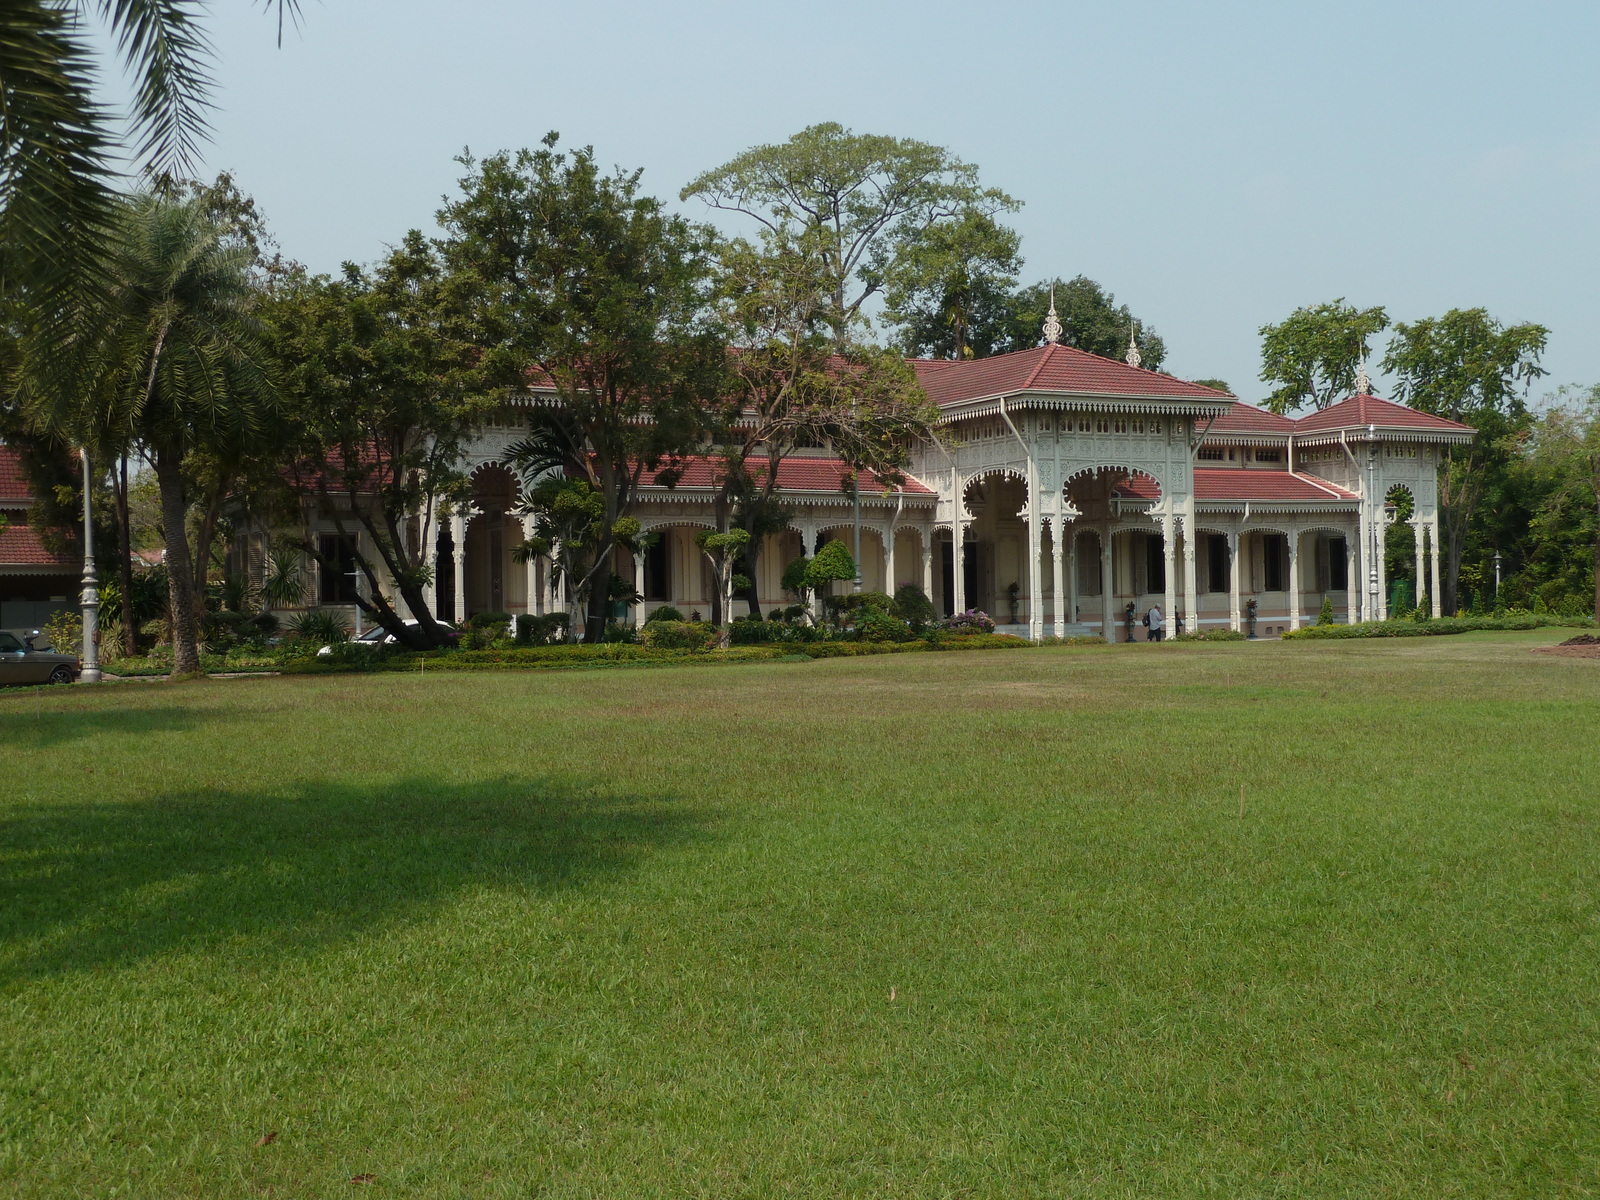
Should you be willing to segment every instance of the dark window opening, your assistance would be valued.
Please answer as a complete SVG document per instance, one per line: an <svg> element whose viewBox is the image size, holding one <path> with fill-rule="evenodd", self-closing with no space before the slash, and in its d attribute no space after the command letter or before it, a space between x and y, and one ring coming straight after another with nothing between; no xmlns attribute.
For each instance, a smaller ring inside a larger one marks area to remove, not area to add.
<svg viewBox="0 0 1600 1200"><path fill-rule="evenodd" d="M1345 537L1332 537L1328 543L1329 591L1346 591L1349 585L1348 562L1348 549Z"/></svg>
<svg viewBox="0 0 1600 1200"><path fill-rule="evenodd" d="M1146 552L1146 593L1164 593L1166 589L1164 539L1158 535L1147 535L1145 540Z"/></svg>
<svg viewBox="0 0 1600 1200"><path fill-rule="evenodd" d="M1265 591L1284 591L1284 569L1286 554L1286 540L1282 535L1268 534L1263 537Z"/></svg>
<svg viewBox="0 0 1600 1200"><path fill-rule="evenodd" d="M647 549L644 558L644 576L642 590L645 601L665 601L670 599L671 584L670 573L670 552L669 535L663 531L658 541Z"/></svg>
<svg viewBox="0 0 1600 1200"><path fill-rule="evenodd" d="M338 535L323 535L318 539L321 562L319 586L319 602L323 604L354 604L356 600L356 565L353 542L349 537Z"/></svg>
<svg viewBox="0 0 1600 1200"><path fill-rule="evenodd" d="M1278 449L1270 449L1262 448L1255 451L1255 460L1259 462L1272 462L1274 463L1282 461L1282 451Z"/></svg>
<svg viewBox="0 0 1600 1200"><path fill-rule="evenodd" d="M1224 449L1221 447L1200 447L1198 454L1199 461L1222 461L1224 458Z"/></svg>
<svg viewBox="0 0 1600 1200"><path fill-rule="evenodd" d="M1229 591L1229 566L1227 541L1222 535L1208 535L1207 555L1208 563L1208 591L1214 593Z"/></svg>

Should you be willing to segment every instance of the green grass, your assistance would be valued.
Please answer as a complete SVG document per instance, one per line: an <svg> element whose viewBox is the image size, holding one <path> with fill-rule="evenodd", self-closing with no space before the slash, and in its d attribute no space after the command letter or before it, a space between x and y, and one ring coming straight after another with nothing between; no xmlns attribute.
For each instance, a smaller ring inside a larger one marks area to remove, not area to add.
<svg viewBox="0 0 1600 1200"><path fill-rule="evenodd" d="M768 1197L1588 1196L1600 1191L1600 662L1530 653L1568 630L1413 640L1071 648L579 674L366 675L49 689L0 695L0 1193L9 1197Z"/></svg>

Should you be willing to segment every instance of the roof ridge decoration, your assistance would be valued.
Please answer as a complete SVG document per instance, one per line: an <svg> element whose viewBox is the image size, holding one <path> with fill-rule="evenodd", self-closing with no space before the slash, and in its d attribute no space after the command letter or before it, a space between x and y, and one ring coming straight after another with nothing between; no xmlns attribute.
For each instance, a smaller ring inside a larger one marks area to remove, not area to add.
<svg viewBox="0 0 1600 1200"><path fill-rule="evenodd" d="M1063 327L1057 312L1055 301L1054 285L1052 283L1050 294L1050 307L1043 325L1043 335L1047 345L1053 345L1058 344L1063 331Z"/></svg>
<svg viewBox="0 0 1600 1200"><path fill-rule="evenodd" d="M1128 365L1134 368L1142 368L1142 357L1136 343L1137 319L1130 324L1130 338L1125 360Z"/></svg>
<svg viewBox="0 0 1600 1200"><path fill-rule="evenodd" d="M1366 356L1364 354L1360 359L1355 380L1354 389L1356 394L1360 396L1371 395L1371 380L1368 373Z"/></svg>

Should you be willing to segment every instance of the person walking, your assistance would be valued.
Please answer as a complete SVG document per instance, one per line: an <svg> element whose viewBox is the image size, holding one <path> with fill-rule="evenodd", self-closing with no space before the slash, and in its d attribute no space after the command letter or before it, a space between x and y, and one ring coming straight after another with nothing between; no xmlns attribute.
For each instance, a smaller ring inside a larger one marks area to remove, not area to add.
<svg viewBox="0 0 1600 1200"><path fill-rule="evenodd" d="M1149 630L1148 641L1161 642L1164 638L1164 620L1163 615L1158 605L1152 604L1145 618Z"/></svg>

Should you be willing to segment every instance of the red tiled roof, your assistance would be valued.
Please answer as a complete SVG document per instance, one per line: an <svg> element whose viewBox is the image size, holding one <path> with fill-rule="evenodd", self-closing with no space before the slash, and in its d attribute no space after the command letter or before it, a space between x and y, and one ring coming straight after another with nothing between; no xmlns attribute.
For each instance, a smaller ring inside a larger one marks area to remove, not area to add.
<svg viewBox="0 0 1600 1200"><path fill-rule="evenodd" d="M931 399L942 406L984 397L1033 390L1110 394L1177 399L1222 400L1229 394L1058 344L975 360L910 360L912 367Z"/></svg>
<svg viewBox="0 0 1600 1200"><path fill-rule="evenodd" d="M1197 468L1194 472L1195 494L1198 500L1221 501L1229 500L1315 502L1357 501L1356 495L1328 482L1297 472L1273 470L1229 468Z"/></svg>
<svg viewBox="0 0 1600 1200"><path fill-rule="evenodd" d="M1266 434L1289 434L1295 430L1297 424L1291 419L1242 402L1237 402L1210 424L1206 431L1207 436L1232 433L1253 435Z"/></svg>
<svg viewBox="0 0 1600 1200"><path fill-rule="evenodd" d="M1362 428L1372 425L1388 429L1429 430L1469 434L1476 433L1471 426L1429 414L1367 394L1358 394L1294 421L1295 433L1306 433L1330 430Z"/></svg>
<svg viewBox="0 0 1600 1200"><path fill-rule="evenodd" d="M30 526L14 520L0 532L0 567L39 567L71 570L78 565L77 561L69 557L52 555L41 543L36 531Z"/></svg>
<svg viewBox="0 0 1600 1200"><path fill-rule="evenodd" d="M779 461L777 487L782 491L806 491L843 493L849 469L840 459L828 457L790 456ZM658 475L671 469L682 471L676 486L707 488L717 486L721 479L721 461L703 456L695 456L672 463L663 463L656 472L645 471L641 477L641 486L666 486L657 482ZM862 476L861 489L863 493L899 490L908 494L931 495L933 490L909 475L899 487L869 473ZM764 479L767 466L765 459L749 463L751 475L757 479Z"/></svg>
<svg viewBox="0 0 1600 1200"><path fill-rule="evenodd" d="M20 502L24 504L31 503L33 496L23 472L17 452L4 446L0 446L0 502Z"/></svg>
<svg viewBox="0 0 1600 1200"><path fill-rule="evenodd" d="M1278 470L1227 468L1197 468L1194 472L1195 498L1204 501L1279 501L1319 503L1358 500L1356 495L1325 481L1300 473ZM1116 485L1115 492L1120 498L1154 501L1160 499L1160 488L1151 477L1141 474L1131 474Z"/></svg>

